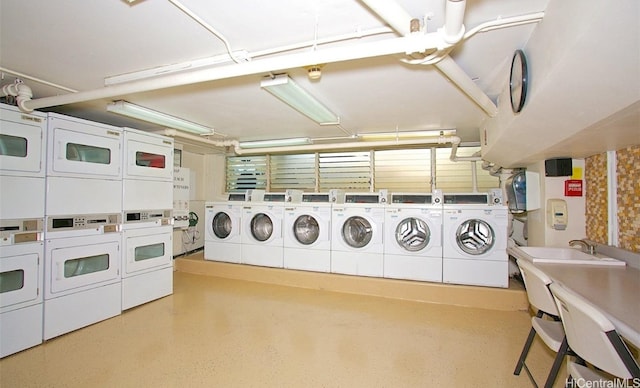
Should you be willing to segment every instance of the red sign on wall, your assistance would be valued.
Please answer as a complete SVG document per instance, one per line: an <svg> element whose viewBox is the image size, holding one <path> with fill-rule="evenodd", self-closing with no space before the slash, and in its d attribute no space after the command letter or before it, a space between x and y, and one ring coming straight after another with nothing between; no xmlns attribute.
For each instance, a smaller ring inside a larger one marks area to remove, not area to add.
<svg viewBox="0 0 640 388"><path fill-rule="evenodd" d="M564 195L567 196L571 197L575 196L579 197L583 195L583 181L581 180L572 179L570 180L566 180L565 183L565 191Z"/></svg>

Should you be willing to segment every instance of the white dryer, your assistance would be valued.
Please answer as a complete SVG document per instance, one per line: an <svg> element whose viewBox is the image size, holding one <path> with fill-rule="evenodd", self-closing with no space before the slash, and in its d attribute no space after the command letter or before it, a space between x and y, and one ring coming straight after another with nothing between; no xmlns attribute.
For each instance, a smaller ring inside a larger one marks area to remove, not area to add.
<svg viewBox="0 0 640 388"><path fill-rule="evenodd" d="M441 193L427 194L411 194L392 194L390 204L385 208L384 263L384 277L391 278L438 282L442 282L442 198Z"/></svg>
<svg viewBox="0 0 640 388"><path fill-rule="evenodd" d="M332 206L331 265L331 273L337 273L366 276L383 277L383 263L384 205L379 204L380 198L378 193L362 194L346 194L345 204L337 204Z"/></svg>
<svg viewBox="0 0 640 388"><path fill-rule="evenodd" d="M489 204L489 196L485 194L444 194L443 239L443 282L448 283L501 287L508 288L508 255L506 251L508 234L508 210L506 206Z"/></svg>
<svg viewBox="0 0 640 388"><path fill-rule="evenodd" d="M173 228L170 222L172 218L169 216L157 218L155 226L128 228L126 222L122 234L122 311L163 297L173 293ZM135 226L141 226L138 222Z"/></svg>
<svg viewBox="0 0 640 388"><path fill-rule="evenodd" d="M284 249L283 260L284 268L321 272L330 272L331 268L331 205L328 194L303 194L301 203L286 204L284 211Z"/></svg>
<svg viewBox="0 0 640 388"><path fill-rule="evenodd" d="M43 340L43 296L41 291L43 287L44 243L40 241L19 243L9 243L12 239L2 239L8 243L0 244L0 358L40 344Z"/></svg>
<svg viewBox="0 0 640 388"><path fill-rule="evenodd" d="M44 339L47 340L117 315L121 314L121 277L120 272L122 235L118 232L73 237L46 239L45 244L44 314Z"/></svg>
<svg viewBox="0 0 640 388"><path fill-rule="evenodd" d="M44 217L45 197L46 135L47 115L35 111L27 115L15 107L0 103L0 219L4 220L15 219L40 218Z"/></svg>
<svg viewBox="0 0 640 388"><path fill-rule="evenodd" d="M145 211L158 209L171 211L173 207L173 164L174 142L172 138L124 127L123 176L122 188L123 196L123 211Z"/></svg>
<svg viewBox="0 0 640 388"><path fill-rule="evenodd" d="M205 218L206 228L204 252L204 259L208 260L235 263L242 263L242 217L244 202L244 195L238 195L230 194L228 201L212 202L205 203Z"/></svg>
<svg viewBox="0 0 640 388"><path fill-rule="evenodd" d="M122 137L123 130L116 127L61 115L49 112L47 134L47 186L45 215L87 214L122 212Z"/></svg>
<svg viewBox="0 0 640 388"><path fill-rule="evenodd" d="M244 264L283 268L283 236L284 200L284 193L282 194L264 194L263 201L257 202L248 202L243 205L241 239L242 243L241 262Z"/></svg>

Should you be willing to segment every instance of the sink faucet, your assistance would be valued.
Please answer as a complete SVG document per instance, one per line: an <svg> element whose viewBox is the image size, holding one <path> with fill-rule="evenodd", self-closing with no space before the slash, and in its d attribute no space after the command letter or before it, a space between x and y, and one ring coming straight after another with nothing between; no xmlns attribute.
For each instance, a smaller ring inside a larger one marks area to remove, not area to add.
<svg viewBox="0 0 640 388"><path fill-rule="evenodd" d="M582 251L589 254L593 255L596 253L595 246L594 244L591 244L584 240L570 240L569 242L569 246L572 247L578 245L582 246Z"/></svg>

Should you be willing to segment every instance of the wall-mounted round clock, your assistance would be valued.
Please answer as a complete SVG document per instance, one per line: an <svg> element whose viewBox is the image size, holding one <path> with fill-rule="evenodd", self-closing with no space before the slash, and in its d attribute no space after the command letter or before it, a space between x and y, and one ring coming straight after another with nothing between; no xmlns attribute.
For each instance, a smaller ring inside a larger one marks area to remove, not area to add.
<svg viewBox="0 0 640 388"><path fill-rule="evenodd" d="M510 96L512 109L514 113L519 113L523 107L526 99L529 80L528 77L528 70L526 58L522 50L516 50L513 56L510 73Z"/></svg>

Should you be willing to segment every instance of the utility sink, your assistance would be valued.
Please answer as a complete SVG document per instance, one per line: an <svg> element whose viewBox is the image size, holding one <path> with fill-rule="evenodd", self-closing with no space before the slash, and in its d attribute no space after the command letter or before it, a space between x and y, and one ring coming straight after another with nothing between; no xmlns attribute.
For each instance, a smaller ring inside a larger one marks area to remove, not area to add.
<svg viewBox="0 0 640 388"><path fill-rule="evenodd" d="M601 266L625 266L626 262L617 259L588 254L573 248L544 247L522 246L516 248L527 254L533 263L546 263L575 264Z"/></svg>

